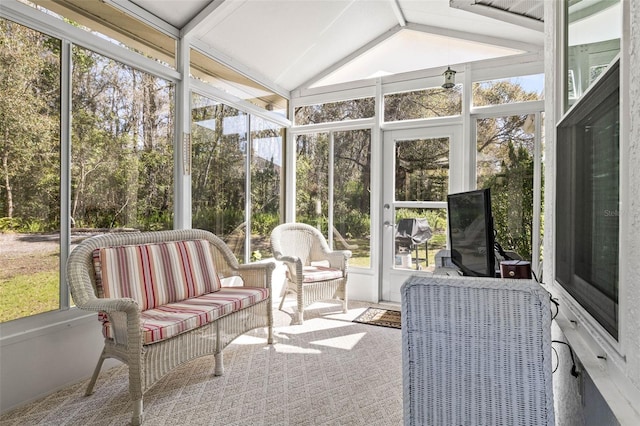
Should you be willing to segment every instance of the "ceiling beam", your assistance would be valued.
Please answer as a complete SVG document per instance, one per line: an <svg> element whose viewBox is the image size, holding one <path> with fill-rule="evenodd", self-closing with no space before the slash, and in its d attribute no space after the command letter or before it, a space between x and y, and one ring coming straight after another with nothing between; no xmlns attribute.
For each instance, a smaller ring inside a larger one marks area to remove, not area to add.
<svg viewBox="0 0 640 426"><path fill-rule="evenodd" d="M390 0L393 11L398 21L398 24L402 27L406 26L407 23L403 13L400 6L398 2L400 0Z"/></svg>
<svg viewBox="0 0 640 426"><path fill-rule="evenodd" d="M544 47L543 40L539 45L501 38L474 33L420 24L408 23L405 28L426 33L481 43L498 46L506 48L521 50L527 52L540 52Z"/></svg>
<svg viewBox="0 0 640 426"><path fill-rule="evenodd" d="M222 6L225 0L213 0L206 6L180 30L180 37L187 37L199 29L205 24L212 18L215 11L221 6Z"/></svg>

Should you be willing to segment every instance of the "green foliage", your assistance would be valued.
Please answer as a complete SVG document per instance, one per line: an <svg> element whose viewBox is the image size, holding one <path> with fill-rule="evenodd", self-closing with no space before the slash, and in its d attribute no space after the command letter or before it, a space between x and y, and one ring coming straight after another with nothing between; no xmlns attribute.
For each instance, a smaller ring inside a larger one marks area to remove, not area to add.
<svg viewBox="0 0 640 426"><path fill-rule="evenodd" d="M444 89L440 87L422 90L385 95L385 121L395 121L460 115L462 111L462 86L458 85L451 89Z"/></svg>
<svg viewBox="0 0 640 426"><path fill-rule="evenodd" d="M252 229L252 233L259 235L266 236L270 235L272 230L279 224L280 220L278 214L270 213L254 213L251 217Z"/></svg>
<svg viewBox="0 0 640 426"><path fill-rule="evenodd" d="M427 219L427 221L433 232L446 232L447 222L447 213L446 209L411 209L403 208L396 211L396 222L402 219L410 218L423 217Z"/></svg>
<svg viewBox="0 0 640 426"><path fill-rule="evenodd" d="M362 212L354 211L350 211L350 212L338 215L336 218L335 226L345 238L352 238L366 236L370 234L370 214L362 214Z"/></svg>
<svg viewBox="0 0 640 426"><path fill-rule="evenodd" d="M0 220L0 232L13 231L20 231L22 228L22 222L20 218L11 217L2 217Z"/></svg>
<svg viewBox="0 0 640 426"><path fill-rule="evenodd" d="M402 141L396 145L395 195L397 200L408 201L446 201L446 196L448 192L449 170L449 138L437 138L433 139L421 139Z"/></svg>
<svg viewBox="0 0 640 426"><path fill-rule="evenodd" d="M32 221L27 221L26 225L22 230L28 233L37 233L42 232L44 231L42 222L41 222L37 220L30 220Z"/></svg>
<svg viewBox="0 0 640 426"><path fill-rule="evenodd" d="M373 97L368 98L354 99L343 101L314 105L298 107L295 112L295 121L297 125L332 122L368 118L375 116L375 101Z"/></svg>
<svg viewBox="0 0 640 426"><path fill-rule="evenodd" d="M533 157L525 147L516 147L512 144L508 144L508 157L502 161L502 173L488 176L483 182L483 187L491 187L492 201L492 212L494 219L494 226L497 236L496 240L506 249L514 250L526 259L531 260L532 256L531 247L533 216Z"/></svg>
<svg viewBox="0 0 640 426"><path fill-rule="evenodd" d="M225 236L231 234L240 224L244 223L244 211L240 209L220 209L213 207L209 207L205 208L199 208L194 210L192 221L194 228L210 230L212 232L220 236Z"/></svg>

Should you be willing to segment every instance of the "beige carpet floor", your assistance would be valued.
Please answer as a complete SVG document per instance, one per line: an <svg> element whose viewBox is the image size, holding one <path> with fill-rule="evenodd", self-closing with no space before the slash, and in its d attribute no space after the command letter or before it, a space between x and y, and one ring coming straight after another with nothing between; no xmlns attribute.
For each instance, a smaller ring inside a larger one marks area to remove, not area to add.
<svg viewBox="0 0 640 426"><path fill-rule="evenodd" d="M167 375L144 395L145 425L382 425L402 425L401 330L351 322L371 304L351 301L349 314L339 313L339 305L316 303L305 315L304 325L291 326L291 304L286 304L284 313L274 308L275 328L275 342L272 346L266 345L266 331L255 330L235 340L224 352L225 375L213 377L213 357L205 357L191 361ZM88 380L69 386L42 399L4 414L0 418L0 426L19 425L129 425L132 408L128 399L127 366L118 366L102 373L92 396L84 397L84 391Z"/></svg>

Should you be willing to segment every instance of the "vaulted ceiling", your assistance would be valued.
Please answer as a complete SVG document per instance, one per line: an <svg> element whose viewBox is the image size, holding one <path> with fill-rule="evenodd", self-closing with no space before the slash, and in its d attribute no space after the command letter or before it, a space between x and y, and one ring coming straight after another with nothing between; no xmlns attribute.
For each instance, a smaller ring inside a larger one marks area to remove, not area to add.
<svg viewBox="0 0 640 426"><path fill-rule="evenodd" d="M236 69L270 84L284 93L298 88L343 82L422 69L427 69L501 56L541 51L543 46L542 19L542 0L242 0L104 0L130 13L156 17L173 27L202 50L227 60Z"/></svg>

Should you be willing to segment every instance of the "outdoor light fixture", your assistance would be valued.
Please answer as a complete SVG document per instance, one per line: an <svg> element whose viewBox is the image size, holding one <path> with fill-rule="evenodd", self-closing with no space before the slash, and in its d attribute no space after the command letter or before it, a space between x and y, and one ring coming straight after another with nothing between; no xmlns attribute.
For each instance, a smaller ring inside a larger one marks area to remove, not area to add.
<svg viewBox="0 0 640 426"><path fill-rule="evenodd" d="M443 88L448 89L453 88L455 85L455 77L456 71L451 69L449 66L446 71L443 73L444 77L444 83L442 86Z"/></svg>

